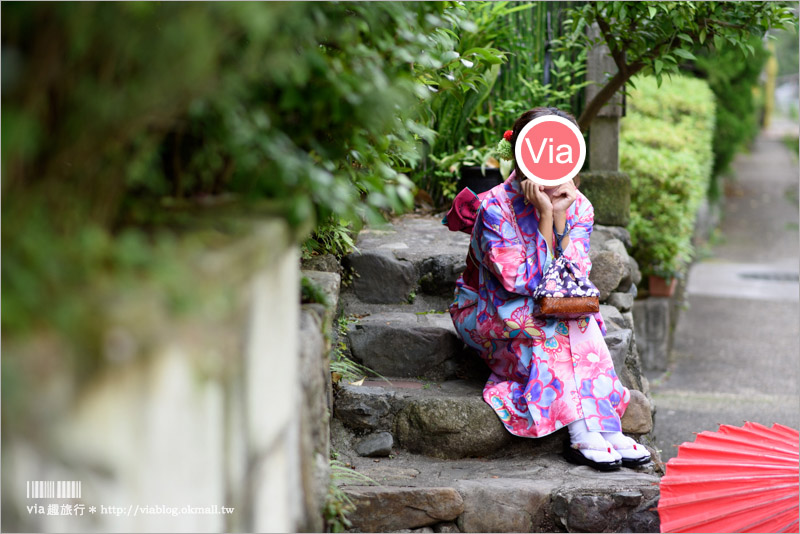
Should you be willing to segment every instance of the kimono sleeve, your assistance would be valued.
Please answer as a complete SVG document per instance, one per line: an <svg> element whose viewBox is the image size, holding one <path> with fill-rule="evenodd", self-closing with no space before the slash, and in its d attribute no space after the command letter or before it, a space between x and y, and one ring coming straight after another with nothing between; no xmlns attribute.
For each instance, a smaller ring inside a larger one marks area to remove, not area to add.
<svg viewBox="0 0 800 534"><path fill-rule="evenodd" d="M570 243L564 251L564 256L574 261L583 275L588 278L592 267L589 255L590 245L590 237L593 229L594 213L593 207L588 199L583 195L579 193L575 203L575 209L571 218L571 226L569 231ZM598 312L593 315L603 336L606 336L606 327L601 314Z"/></svg>
<svg viewBox="0 0 800 534"><path fill-rule="evenodd" d="M511 219L514 215L501 209L498 203L488 202L482 206L477 218L473 243L479 247L482 262L508 292L531 296L539 283L547 257L547 247L543 246L543 253L539 246L529 248L520 239L516 232L514 223Z"/></svg>
<svg viewBox="0 0 800 534"><path fill-rule="evenodd" d="M572 260L578 267L583 276L588 277L591 270L591 261L589 256L590 238L593 229L594 213L593 207L589 200L583 195L579 193L574 204L572 217L569 218L570 222L570 227L569 231L570 243L563 252L564 256Z"/></svg>

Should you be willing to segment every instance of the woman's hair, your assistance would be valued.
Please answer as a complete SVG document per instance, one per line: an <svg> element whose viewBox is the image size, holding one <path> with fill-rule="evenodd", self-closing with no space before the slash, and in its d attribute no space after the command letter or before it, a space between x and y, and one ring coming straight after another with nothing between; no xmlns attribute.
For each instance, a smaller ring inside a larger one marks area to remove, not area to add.
<svg viewBox="0 0 800 534"><path fill-rule="evenodd" d="M512 147L512 151L515 150L517 138L522 129L530 122L540 117L550 115L555 115L566 119L578 126L576 119L571 114L554 107L537 107L523 113L515 122L513 126L513 133L510 142ZM516 175L518 179L524 176L521 171L517 163L515 162Z"/></svg>

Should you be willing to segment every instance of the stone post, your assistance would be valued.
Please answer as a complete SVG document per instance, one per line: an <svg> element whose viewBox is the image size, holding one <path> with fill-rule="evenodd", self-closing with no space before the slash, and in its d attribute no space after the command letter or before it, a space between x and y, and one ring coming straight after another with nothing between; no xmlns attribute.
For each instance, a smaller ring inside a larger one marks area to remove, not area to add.
<svg viewBox="0 0 800 534"><path fill-rule="evenodd" d="M595 211L595 223L613 226L627 226L629 219L630 191L630 179L626 174L619 172L619 153L620 119L622 112L622 96L618 93L600 110L596 118L592 121L589 132L589 171L581 173L581 190L593 204ZM610 76L614 75L617 70L615 63L609 54L607 46L603 44L594 47L587 55L587 79L597 83L587 86L585 93L586 103L594 98ZM595 26L589 29L591 37L599 36L599 31Z"/></svg>
<svg viewBox="0 0 800 534"><path fill-rule="evenodd" d="M599 112L596 118L592 121L589 134L590 138L589 159L591 171L619 171L619 121L622 114L622 95L618 92ZM585 94L586 102L590 101L596 96L607 80L617 72L617 67L609 53L608 47L604 43L591 49L587 56L587 79L595 83L586 87ZM593 38L599 36L599 31L595 25L588 30Z"/></svg>

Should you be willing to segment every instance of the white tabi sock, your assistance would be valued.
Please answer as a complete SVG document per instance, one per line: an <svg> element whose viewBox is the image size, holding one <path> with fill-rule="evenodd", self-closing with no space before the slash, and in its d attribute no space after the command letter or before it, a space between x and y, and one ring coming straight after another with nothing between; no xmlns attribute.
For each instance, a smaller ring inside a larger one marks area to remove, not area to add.
<svg viewBox="0 0 800 534"><path fill-rule="evenodd" d="M583 456L594 462L614 462L619 459L619 455L616 454L611 444L606 441L601 433L589 431L584 418L573 422L568 425L570 436L571 446L579 450Z"/></svg>
<svg viewBox="0 0 800 534"><path fill-rule="evenodd" d="M618 454L625 460L637 460L650 457L650 454L645 447L621 432L602 432L602 436L610 443Z"/></svg>

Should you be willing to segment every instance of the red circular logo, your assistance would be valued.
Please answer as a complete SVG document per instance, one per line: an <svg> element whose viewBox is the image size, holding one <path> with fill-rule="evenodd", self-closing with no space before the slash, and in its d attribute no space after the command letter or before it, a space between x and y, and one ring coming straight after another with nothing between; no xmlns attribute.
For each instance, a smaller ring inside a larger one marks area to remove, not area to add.
<svg viewBox="0 0 800 534"><path fill-rule="evenodd" d="M537 184L548 186L557 186L570 180L579 173L585 159L585 141L578 127L567 119L554 115L548 115L529 122L521 131L517 139L515 150L516 162L524 174Z"/></svg>

